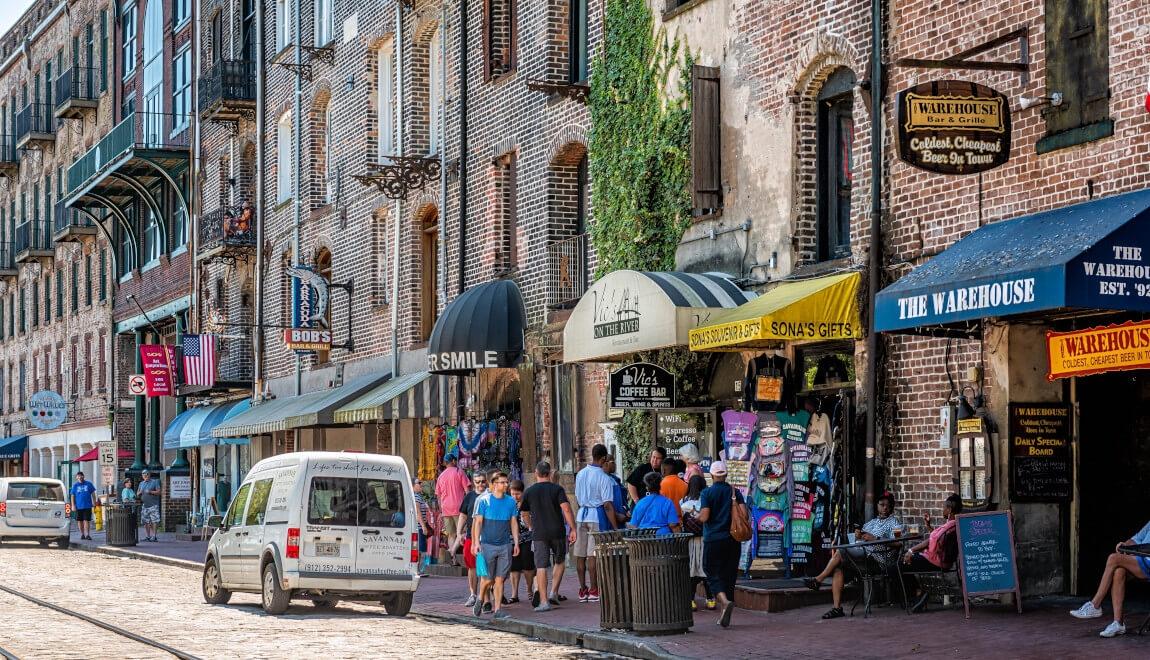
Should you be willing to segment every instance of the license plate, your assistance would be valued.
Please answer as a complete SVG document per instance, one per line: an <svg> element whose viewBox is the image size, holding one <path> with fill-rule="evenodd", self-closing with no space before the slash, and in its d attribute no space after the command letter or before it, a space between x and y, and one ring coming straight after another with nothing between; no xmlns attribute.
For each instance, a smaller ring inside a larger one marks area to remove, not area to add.
<svg viewBox="0 0 1150 660"><path fill-rule="evenodd" d="M340 543L315 543L315 555L318 557L338 557L340 554Z"/></svg>
<svg viewBox="0 0 1150 660"><path fill-rule="evenodd" d="M41 509L37 508L33 509L23 508L22 513L23 517L28 518L47 518L50 512L46 509Z"/></svg>

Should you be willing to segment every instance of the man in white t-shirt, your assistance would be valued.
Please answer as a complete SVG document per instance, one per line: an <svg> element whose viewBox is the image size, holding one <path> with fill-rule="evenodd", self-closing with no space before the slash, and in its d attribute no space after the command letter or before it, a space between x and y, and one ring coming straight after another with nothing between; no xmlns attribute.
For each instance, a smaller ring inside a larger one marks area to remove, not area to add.
<svg viewBox="0 0 1150 660"><path fill-rule="evenodd" d="M614 483L602 469L603 462L608 456L607 448L600 443L592 447L592 462L579 471L576 477L575 493L579 506L576 522L576 540L572 553L576 559L576 568L580 585L579 602L597 602L599 598L595 560L595 540L591 533L600 531L600 525L604 524L604 529L614 529L615 512L613 507Z"/></svg>

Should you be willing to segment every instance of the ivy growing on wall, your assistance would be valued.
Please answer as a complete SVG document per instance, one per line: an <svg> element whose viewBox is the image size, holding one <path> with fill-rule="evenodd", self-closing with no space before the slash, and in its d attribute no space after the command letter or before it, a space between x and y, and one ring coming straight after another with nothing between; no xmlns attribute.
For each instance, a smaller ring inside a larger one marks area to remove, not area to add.
<svg viewBox="0 0 1150 660"><path fill-rule="evenodd" d="M676 249L690 221L690 58L680 40L668 38L662 29L655 31L653 16L645 0L606 0L604 44L591 74L589 161L594 222L589 233L598 258L596 277L620 269L649 270L673 270ZM702 379L692 377L695 367L708 361L677 348L638 356L673 371L680 383L680 405L689 405L697 396L692 387L701 387ZM652 419L649 413L627 412L615 430L625 465L631 466L650 444Z"/></svg>

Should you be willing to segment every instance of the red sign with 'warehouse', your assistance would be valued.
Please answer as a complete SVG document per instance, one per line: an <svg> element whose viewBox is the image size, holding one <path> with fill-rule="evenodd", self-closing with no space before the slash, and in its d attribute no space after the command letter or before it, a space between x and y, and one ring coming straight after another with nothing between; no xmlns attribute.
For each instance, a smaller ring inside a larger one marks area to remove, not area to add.
<svg viewBox="0 0 1150 660"><path fill-rule="evenodd" d="M146 397L169 396L175 396L174 374L175 354L175 347L166 345L150 345L144 344L139 347L143 367L142 372L145 380L146 392Z"/></svg>

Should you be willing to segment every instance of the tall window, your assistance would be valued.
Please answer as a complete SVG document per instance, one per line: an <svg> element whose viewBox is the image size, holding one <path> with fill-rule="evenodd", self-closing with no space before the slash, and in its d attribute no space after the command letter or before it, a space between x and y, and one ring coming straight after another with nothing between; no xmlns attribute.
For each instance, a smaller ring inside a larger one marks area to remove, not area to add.
<svg viewBox="0 0 1150 660"><path fill-rule="evenodd" d="M517 157L515 152L511 152L498 159L497 166L499 192L500 224L498 234L497 265L505 272L514 270L518 266L517 224Z"/></svg>
<svg viewBox="0 0 1150 660"><path fill-rule="evenodd" d="M324 113L323 144L321 151L323 162L323 174L326 180L325 191L325 200L329 203L334 202L336 190L338 186L337 173L333 167L334 160L332 154L334 147L334 143L332 139L334 122L334 103L329 100Z"/></svg>
<svg viewBox="0 0 1150 660"><path fill-rule="evenodd" d="M173 7L172 14L172 20L173 26L179 27L191 17L191 0L172 0Z"/></svg>
<svg viewBox="0 0 1150 660"><path fill-rule="evenodd" d="M428 113L429 154L439 154L442 137L440 121L442 101L441 94L441 36L442 30L437 29L429 41L428 48Z"/></svg>
<svg viewBox="0 0 1150 660"><path fill-rule="evenodd" d="M284 202L292 197L292 184L294 177L294 173L292 169L292 143L293 139L292 130L292 116L290 111L284 113L280 118L277 124L277 202Z"/></svg>
<svg viewBox="0 0 1150 660"><path fill-rule="evenodd" d="M849 69L841 68L831 74L818 95L818 138L817 145L818 159L818 256L820 260L841 258L850 255L850 229L854 124L852 115L854 75Z"/></svg>
<svg viewBox="0 0 1150 660"><path fill-rule="evenodd" d="M248 62L254 61L256 56L255 53L256 40L255 23L255 14L256 0L242 0L242 34L241 59Z"/></svg>
<svg viewBox="0 0 1150 660"><path fill-rule="evenodd" d="M588 44L588 0L570 0L569 17L570 21L568 50L569 60L569 83L584 83L588 78L589 49Z"/></svg>
<svg viewBox="0 0 1150 660"><path fill-rule="evenodd" d="M137 5L133 2L126 6L121 16L122 65L125 77L134 72L136 67L136 59L135 55L137 46L136 42L137 36Z"/></svg>
<svg viewBox="0 0 1150 660"><path fill-rule="evenodd" d="M98 273L99 279L99 302L105 302L107 295L107 249L101 249L99 256L99 269Z"/></svg>
<svg viewBox="0 0 1150 660"><path fill-rule="evenodd" d="M86 306L91 306L93 303L93 259L91 254L87 254L85 257L85 300Z"/></svg>
<svg viewBox="0 0 1150 660"><path fill-rule="evenodd" d="M276 0L276 51L281 51L291 45L293 40L294 28L293 6L294 0Z"/></svg>
<svg viewBox="0 0 1150 660"><path fill-rule="evenodd" d="M102 9L100 13L100 67L99 74L100 86L99 88L101 92L107 91L108 55L108 13L107 9Z"/></svg>
<svg viewBox="0 0 1150 660"><path fill-rule="evenodd" d="M186 48L174 59L172 76L173 82L173 98L174 128L177 132L187 127L190 121L191 105L191 52Z"/></svg>
<svg viewBox="0 0 1150 660"><path fill-rule="evenodd" d="M52 312L52 291L51 284L52 280L51 275L51 271L45 275L44 286L44 324L47 325L51 322Z"/></svg>
<svg viewBox="0 0 1150 660"><path fill-rule="evenodd" d="M175 249L185 245L188 239L187 232L188 223L187 220L187 213L183 204L173 198L173 205L176 209L172 214L172 219L171 234L172 240L171 249Z"/></svg>
<svg viewBox="0 0 1150 660"><path fill-rule="evenodd" d="M378 162L386 162L394 153L395 114L394 101L394 51L393 44L389 43L379 49L377 55L377 101L378 123L377 129L378 135Z"/></svg>
<svg viewBox="0 0 1150 660"><path fill-rule="evenodd" d="M224 37L223 20L223 10L215 12L210 21L210 38L209 63L214 64L222 60L223 56Z"/></svg>
<svg viewBox="0 0 1150 660"><path fill-rule="evenodd" d="M420 330L419 335L421 340L429 339L437 317L437 284L439 241L438 230L438 208L424 215L421 225L421 239L420 252L422 269L421 274L420 307Z"/></svg>
<svg viewBox="0 0 1150 660"><path fill-rule="evenodd" d="M1110 115L1109 17L1108 0L1046 0L1044 17L1046 50L1045 77L1046 95L1060 93L1064 100L1059 106L1046 108L1042 113L1048 134L1035 145L1039 153L1099 139L1113 134L1113 122Z"/></svg>
<svg viewBox="0 0 1150 660"><path fill-rule="evenodd" d="M145 132L144 140L147 145L158 145L163 144L162 100L165 65L163 55L163 10L161 0L149 0L145 10L143 43L144 59L143 88L144 92L143 101L145 116L144 128Z"/></svg>
<svg viewBox="0 0 1150 660"><path fill-rule="evenodd" d="M31 326L33 329L39 325L39 301L40 295L39 283L37 280L33 280L31 284L31 292L30 296L31 302L30 316Z"/></svg>
<svg viewBox="0 0 1150 660"><path fill-rule="evenodd" d="M64 273L62 269L56 273L56 313L57 319L62 318L65 308L65 288Z"/></svg>
<svg viewBox="0 0 1150 660"><path fill-rule="evenodd" d="M78 262L72 262L70 269L71 281L71 313L74 314L78 313L80 307L79 302L79 266Z"/></svg>
<svg viewBox="0 0 1150 660"><path fill-rule="evenodd" d="M159 259L161 255L163 245L159 220L155 213L149 209L147 212L147 222L144 228L144 254L145 264L149 264Z"/></svg>
<svg viewBox="0 0 1150 660"><path fill-rule="evenodd" d="M485 0L485 9L483 38L485 79L490 80L513 71L516 65L517 0Z"/></svg>
<svg viewBox="0 0 1150 660"><path fill-rule="evenodd" d="M317 46L326 46L332 39L334 35L334 0L315 0L314 5L314 18L315 22L314 35L314 44Z"/></svg>
<svg viewBox="0 0 1150 660"><path fill-rule="evenodd" d="M692 214L696 217L711 216L721 212L723 201L722 193L721 140L720 73L719 68L694 65L691 72L691 122Z"/></svg>

